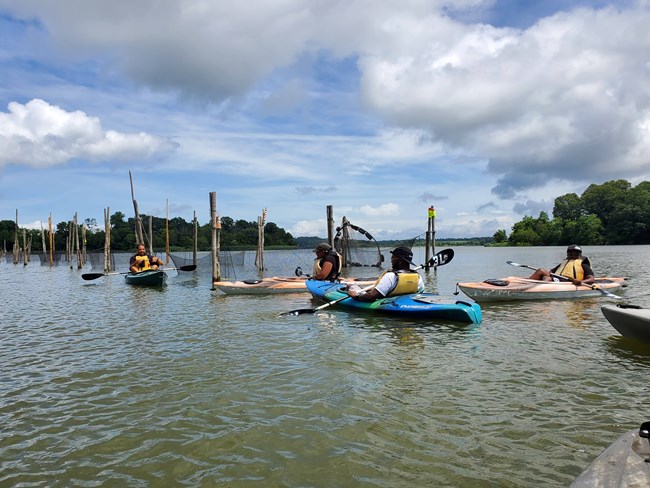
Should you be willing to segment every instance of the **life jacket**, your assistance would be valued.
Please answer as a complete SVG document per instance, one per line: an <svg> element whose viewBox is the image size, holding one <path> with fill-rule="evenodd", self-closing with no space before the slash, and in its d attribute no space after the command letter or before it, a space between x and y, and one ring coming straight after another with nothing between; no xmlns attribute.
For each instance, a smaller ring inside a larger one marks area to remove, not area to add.
<svg viewBox="0 0 650 488"><path fill-rule="evenodd" d="M386 297L394 296L417 293L419 292L419 282L420 276L417 272L409 270L389 270L382 274L375 283L375 287L378 284L385 274L391 272L396 274L397 278L397 283L388 293Z"/></svg>
<svg viewBox="0 0 650 488"><path fill-rule="evenodd" d="M555 274L569 278L571 278L582 281L584 278L583 261L583 257L573 259L565 259L561 262L556 270Z"/></svg>
<svg viewBox="0 0 650 488"><path fill-rule="evenodd" d="M151 265L148 254L143 256L135 255L135 260L133 264L135 266L141 271L143 271L151 269ZM141 268L141 263L145 263L144 264Z"/></svg>
<svg viewBox="0 0 650 488"><path fill-rule="evenodd" d="M338 278L341 273L342 269L342 256L334 250L330 250L326 256L334 256L335 262L332 270L328 276L323 279L326 280L333 281ZM322 264L326 257L320 259L318 258L315 259L313 265L312 276L318 275L322 270Z"/></svg>

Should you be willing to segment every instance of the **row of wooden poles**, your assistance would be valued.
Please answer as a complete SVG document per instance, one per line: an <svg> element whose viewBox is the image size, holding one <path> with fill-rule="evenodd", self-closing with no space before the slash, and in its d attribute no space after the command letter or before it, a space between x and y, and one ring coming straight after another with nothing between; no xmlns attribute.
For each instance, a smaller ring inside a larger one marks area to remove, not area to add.
<svg viewBox="0 0 650 488"><path fill-rule="evenodd" d="M69 226L70 232L66 239L66 248L65 252L66 260L72 264L73 256L77 256L78 269L82 269L86 262L86 233L87 229L84 223L81 228L81 244L80 242L78 220L77 212L75 214L73 220L69 222ZM25 228L22 229L22 248L20 242L18 216L18 211L16 208L15 232L12 250L13 264L17 264L22 261L25 266L30 262L32 241L32 235L28 236ZM50 266L53 266L54 246L54 234L52 226L52 217L50 212L48 220L48 228L47 235L41 224L42 249L49 257ZM6 240L3 244L2 255L6 255Z"/></svg>

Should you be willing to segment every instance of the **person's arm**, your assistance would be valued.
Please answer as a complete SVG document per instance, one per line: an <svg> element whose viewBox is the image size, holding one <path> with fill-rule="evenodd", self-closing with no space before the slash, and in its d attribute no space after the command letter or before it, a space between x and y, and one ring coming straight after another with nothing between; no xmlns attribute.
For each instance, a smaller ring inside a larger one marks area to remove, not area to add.
<svg viewBox="0 0 650 488"><path fill-rule="evenodd" d="M367 302L371 302L384 297L376 288L374 288L366 292L360 293L354 290L349 290L348 294L351 297L358 300Z"/></svg>
<svg viewBox="0 0 650 488"><path fill-rule="evenodd" d="M136 273L140 271L139 270L136 264L136 260L134 256L133 255L130 259L130 262L129 269L132 273Z"/></svg>

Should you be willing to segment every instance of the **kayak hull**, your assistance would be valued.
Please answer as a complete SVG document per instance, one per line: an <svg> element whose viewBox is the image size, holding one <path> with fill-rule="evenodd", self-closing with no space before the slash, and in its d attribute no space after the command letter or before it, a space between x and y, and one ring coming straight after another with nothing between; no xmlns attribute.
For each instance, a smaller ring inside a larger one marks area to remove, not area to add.
<svg viewBox="0 0 650 488"><path fill-rule="evenodd" d="M587 285L576 286L569 282L550 282L510 276L496 280L487 280L483 282L467 282L457 283L457 287L467 296L478 302L520 300L572 299L600 297L605 296L602 292ZM623 286L625 278L604 277L606 278L596 278L595 284L600 288L609 292Z"/></svg>
<svg viewBox="0 0 650 488"><path fill-rule="evenodd" d="M622 488L650 486L650 463L645 462L646 458L650 457L650 446L647 438L642 438L637 430L622 435L595 459L570 486L570 488L591 488L595 487Z"/></svg>
<svg viewBox="0 0 650 488"><path fill-rule="evenodd" d="M213 288L227 294L248 294L250 295L263 294L308 293L306 285L307 279L298 277L272 277L258 280L228 281L217 281L213 282ZM353 282L362 287L370 285L375 281L367 281L351 278L343 280L341 282Z"/></svg>
<svg viewBox="0 0 650 488"><path fill-rule="evenodd" d="M165 271L161 270L148 270L137 273L129 273L125 275L125 282L130 285L139 286L146 286L153 287L162 286L166 283L167 275Z"/></svg>
<svg viewBox="0 0 650 488"><path fill-rule="evenodd" d="M479 324L482 320L482 313L479 305L460 301L453 303L443 303L438 295L427 293L419 293L385 298L369 302L346 298L336 304L340 306L357 311L380 313L411 318L425 318L443 321L449 321ZM314 296L328 302L344 298L347 294L343 285L319 281L308 281L306 285L310 293Z"/></svg>
<svg viewBox="0 0 650 488"><path fill-rule="evenodd" d="M650 343L650 309L638 308L622 305L617 306L611 305L605 305L601 307L602 313L611 325L623 336Z"/></svg>

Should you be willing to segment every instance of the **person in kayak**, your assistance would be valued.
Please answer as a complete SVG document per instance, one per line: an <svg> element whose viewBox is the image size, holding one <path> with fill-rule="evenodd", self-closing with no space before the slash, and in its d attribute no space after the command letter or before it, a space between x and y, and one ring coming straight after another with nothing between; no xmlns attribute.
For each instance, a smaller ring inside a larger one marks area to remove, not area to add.
<svg viewBox="0 0 650 488"><path fill-rule="evenodd" d="M342 260L340 255L326 242L322 242L312 251L316 253L316 257L314 261L311 279L325 281L333 281L337 279L341 272L342 268Z"/></svg>
<svg viewBox="0 0 650 488"><path fill-rule="evenodd" d="M571 281L575 286L586 285L592 285L595 281L594 273L590 265L589 259L586 256L582 257L582 250L580 246L574 244L567 247L567 257L559 264L549 271L541 268L537 270L529 277L530 279L546 281ZM559 276L565 278L560 280Z"/></svg>
<svg viewBox="0 0 650 488"><path fill-rule="evenodd" d="M353 285L348 291L349 296L355 299L368 302L387 297L401 295L416 293L420 293L424 291L424 284L421 275L416 271L411 269L413 254L409 247L401 246L391 251L391 263L392 269L382 274L376 282L374 286L371 290L364 292L360 292L358 285Z"/></svg>
<svg viewBox="0 0 650 488"><path fill-rule="evenodd" d="M133 273L137 273L151 269L156 270L159 266L163 266L163 262L158 258L146 252L144 244L138 244L136 250L136 254L130 258L129 270Z"/></svg>

